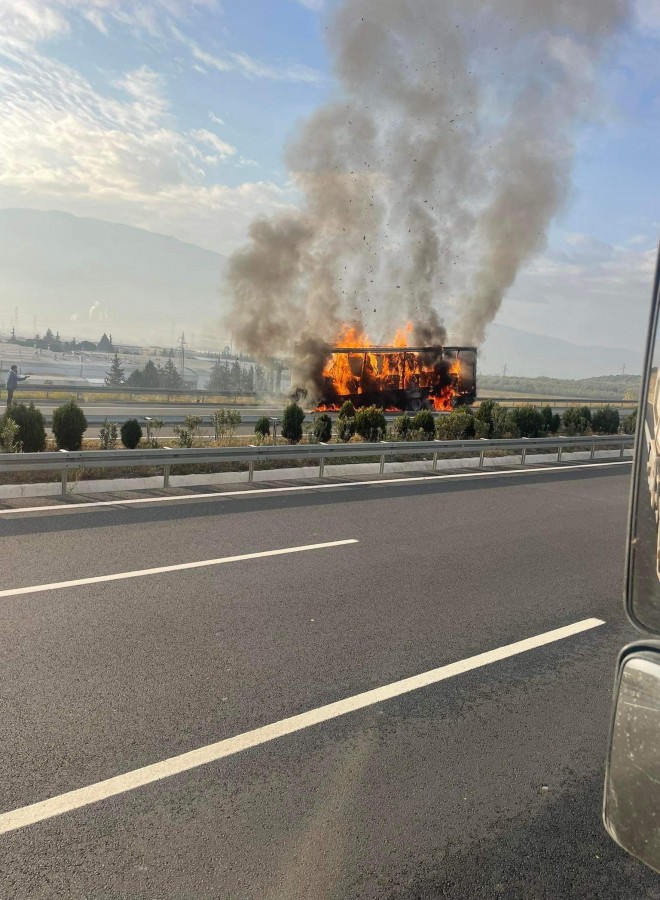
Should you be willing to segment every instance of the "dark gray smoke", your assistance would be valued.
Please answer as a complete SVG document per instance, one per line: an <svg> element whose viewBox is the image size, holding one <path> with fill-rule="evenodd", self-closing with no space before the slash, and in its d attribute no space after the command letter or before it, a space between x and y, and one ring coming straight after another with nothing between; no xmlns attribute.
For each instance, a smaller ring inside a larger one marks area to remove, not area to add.
<svg viewBox="0 0 660 900"><path fill-rule="evenodd" d="M253 223L248 245L233 256L228 276L233 302L231 325L241 347L260 356L292 351L294 341L305 335L303 379L313 387L328 351L343 323L358 323L376 340L388 339L406 320L415 323L415 343L445 343L449 321L453 343L479 343L522 265L544 246L548 226L568 193L576 125L593 112L593 87L606 43L625 24L630 0L345 0L330 20L329 41L339 86L337 94L308 120L288 150L287 161L301 196L300 211Z"/></svg>

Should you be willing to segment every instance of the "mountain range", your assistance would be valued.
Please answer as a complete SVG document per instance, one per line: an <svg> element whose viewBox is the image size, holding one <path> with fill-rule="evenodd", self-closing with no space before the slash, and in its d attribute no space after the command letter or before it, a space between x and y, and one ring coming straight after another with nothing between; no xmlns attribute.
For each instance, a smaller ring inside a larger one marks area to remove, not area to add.
<svg viewBox="0 0 660 900"><path fill-rule="evenodd" d="M112 333L116 341L172 347L183 330L190 348L220 349L231 340L231 331L221 323L228 306L221 290L227 261L224 256L174 238L125 225L53 211L3 208L0 212L0 333L6 336L14 325L17 335L28 337L50 328L68 338L98 340L102 332ZM624 347L581 346L547 335L540 335L493 323L480 355L479 370L496 375L505 369L512 375L576 378L619 373L625 367L629 373L641 371L641 353Z"/></svg>

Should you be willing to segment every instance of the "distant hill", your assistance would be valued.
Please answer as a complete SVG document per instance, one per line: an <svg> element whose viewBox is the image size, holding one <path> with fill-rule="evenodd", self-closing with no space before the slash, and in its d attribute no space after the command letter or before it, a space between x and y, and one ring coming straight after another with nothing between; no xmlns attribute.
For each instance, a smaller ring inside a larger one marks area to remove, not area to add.
<svg viewBox="0 0 660 900"><path fill-rule="evenodd" d="M117 342L150 345L171 346L185 329L189 345L202 349L222 348L232 336L219 324L226 307L220 292L226 265L225 257L192 244L141 229L63 213L16 209L0 210L0 334L8 335L18 309L18 335L33 337L35 316L41 334L49 327L66 338L98 340L103 332L111 333ZM580 378L626 371L641 372L641 354L628 348L584 347L548 336L529 333L495 323L491 326L479 360L479 372L495 375L505 368L510 375Z"/></svg>
<svg viewBox="0 0 660 900"><path fill-rule="evenodd" d="M624 367L627 373L640 374L642 366L641 335L639 352L625 347L611 348L596 346L583 346L549 336L534 334L494 323L490 328L479 358L479 372L494 375L503 371L505 366L509 375L516 376L580 379L603 375L610 375L622 372Z"/></svg>
<svg viewBox="0 0 660 900"><path fill-rule="evenodd" d="M544 377L534 378L480 375L479 380L479 390L482 396L486 393L492 396L499 395L503 397L515 394L532 397L571 399L637 400L641 387L641 375L623 375L602 376L583 379L561 379Z"/></svg>
<svg viewBox="0 0 660 900"><path fill-rule="evenodd" d="M39 332L49 327L65 336L98 340L103 331L112 332L117 341L168 345L184 329L199 342L204 334L217 333L221 314L220 286L226 262L223 256L190 244L149 231L90 218L81 218L61 212L44 212L21 209L0 209L0 326L4 332L13 321L14 311L18 307L19 332L31 336L35 315ZM223 332L217 339L226 340Z"/></svg>

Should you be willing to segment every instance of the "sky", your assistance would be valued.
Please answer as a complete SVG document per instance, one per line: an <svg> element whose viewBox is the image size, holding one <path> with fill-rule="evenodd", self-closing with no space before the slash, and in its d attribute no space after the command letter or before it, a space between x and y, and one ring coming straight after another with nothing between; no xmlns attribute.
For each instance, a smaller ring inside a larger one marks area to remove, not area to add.
<svg viewBox="0 0 660 900"><path fill-rule="evenodd" d="M297 126L336 90L324 36L331 0L0 0L0 208L53 209L144 228L228 254L242 243L251 219L297 203L282 156ZM591 122L578 134L571 196L552 227L547 248L520 275L498 315L498 323L579 343L638 348L645 330L660 222L660 0L637 0L633 22L611 48L599 78L599 95Z"/></svg>

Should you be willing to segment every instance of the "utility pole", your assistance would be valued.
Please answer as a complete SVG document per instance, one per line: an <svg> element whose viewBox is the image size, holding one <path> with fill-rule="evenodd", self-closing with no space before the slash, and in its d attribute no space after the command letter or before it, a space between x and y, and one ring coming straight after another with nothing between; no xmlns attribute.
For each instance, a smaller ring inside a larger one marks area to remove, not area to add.
<svg viewBox="0 0 660 900"><path fill-rule="evenodd" d="M505 377L507 376L507 371L508 371L506 363L503 368L502 376Z"/></svg>
<svg viewBox="0 0 660 900"><path fill-rule="evenodd" d="M182 379L186 378L185 377L185 352L186 346L185 335L183 331L179 339L180 352L181 366L181 371Z"/></svg>

